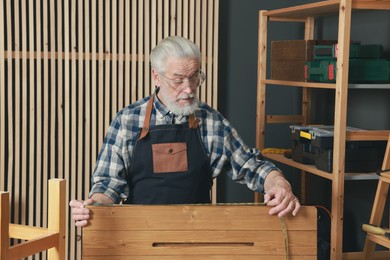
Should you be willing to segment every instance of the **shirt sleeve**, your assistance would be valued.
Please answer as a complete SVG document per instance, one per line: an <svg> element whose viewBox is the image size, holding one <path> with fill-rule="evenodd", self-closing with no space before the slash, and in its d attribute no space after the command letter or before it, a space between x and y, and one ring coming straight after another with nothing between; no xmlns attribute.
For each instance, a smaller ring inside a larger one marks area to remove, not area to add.
<svg viewBox="0 0 390 260"><path fill-rule="evenodd" d="M222 152L221 156L217 156L215 163L216 166L215 173L225 172L230 176L233 181L243 184L246 184L248 188L254 191L264 193L264 182L266 177L271 171L276 170L280 171L274 164L269 161L265 160L258 149L248 147L243 141L237 132L226 119L222 119L220 140L215 146L222 146L218 149Z"/></svg>
<svg viewBox="0 0 390 260"><path fill-rule="evenodd" d="M92 187L89 196L95 193L102 193L106 195L114 201L114 203L119 203L121 200L126 198L128 193L128 188L126 176L126 168L125 161L127 157L126 154L127 153L124 145L124 138L121 124L120 113L111 123L105 137L104 142L99 154L92 178Z"/></svg>

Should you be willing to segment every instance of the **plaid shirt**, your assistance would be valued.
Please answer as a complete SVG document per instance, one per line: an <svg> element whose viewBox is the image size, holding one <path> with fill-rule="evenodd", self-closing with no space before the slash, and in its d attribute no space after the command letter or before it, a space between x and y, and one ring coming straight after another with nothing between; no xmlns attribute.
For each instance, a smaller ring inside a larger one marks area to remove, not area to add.
<svg viewBox="0 0 390 260"><path fill-rule="evenodd" d="M270 162L263 160L262 156L258 150L247 147L231 124L217 111L206 104L201 102L199 108L196 112L196 116L200 119L199 128L200 136L210 163L214 178L223 172L228 174L232 180L242 184L246 184L252 191L264 192L264 180L268 173L273 170L279 170ZM127 198L130 191L127 182L127 177L130 173L134 147L139 133L139 129L143 127L147 102L150 97L147 97L132 104L120 111L112 121L105 138L104 143L100 152L98 158L92 179L92 188L90 192L90 196L94 193L103 193L109 197L116 203ZM158 98L155 98L150 125L171 124L173 120L173 116L169 111L166 106L161 103ZM175 116L175 123L186 123L189 117L183 116Z"/></svg>

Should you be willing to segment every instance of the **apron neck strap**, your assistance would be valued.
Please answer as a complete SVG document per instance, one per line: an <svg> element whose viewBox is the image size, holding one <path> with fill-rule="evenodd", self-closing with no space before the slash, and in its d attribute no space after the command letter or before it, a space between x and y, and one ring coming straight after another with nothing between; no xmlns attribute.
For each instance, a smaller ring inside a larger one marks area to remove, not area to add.
<svg viewBox="0 0 390 260"><path fill-rule="evenodd" d="M150 98L147 105L145 114L145 118L143 126L141 130L140 136L139 136L138 140L140 140L146 136L148 134L149 130L151 116L152 106L153 108L154 97L154 93Z"/></svg>

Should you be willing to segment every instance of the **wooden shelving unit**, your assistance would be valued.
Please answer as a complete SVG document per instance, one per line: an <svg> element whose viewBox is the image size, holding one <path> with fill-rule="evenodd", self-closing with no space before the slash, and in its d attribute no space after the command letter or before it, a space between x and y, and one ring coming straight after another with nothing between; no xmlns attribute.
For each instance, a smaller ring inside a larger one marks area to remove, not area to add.
<svg viewBox="0 0 390 260"><path fill-rule="evenodd" d="M257 148L264 149L265 125L269 123L282 123L309 124L311 104L311 88L317 88L334 89L335 93L333 171L330 173L319 170L313 166L298 163L279 155L267 154L263 156L301 170L303 174L309 173L314 174L332 181L332 199L331 248L331 259L343 259L343 253L342 247L343 241L344 180L378 179L374 174L345 174L344 167L346 140L388 140L390 131L369 131L346 133L348 89L369 87L364 85L348 85L349 49L352 11L356 9L363 10L390 10L390 1L373 0L369 1L351 0L329 0L319 2L268 11L262 9L259 13L258 66L257 99L257 119L256 140ZM267 31L269 22L301 22L305 24L305 40L314 39L314 33L315 17L338 14L338 39L339 53L337 61L337 82L332 84L322 83L287 81L266 79L267 65ZM280 85L288 87L302 87L302 114L297 116L283 115L267 115L265 110L266 98L266 88L273 85ZM390 84L383 84L373 88L382 89L388 89Z"/></svg>

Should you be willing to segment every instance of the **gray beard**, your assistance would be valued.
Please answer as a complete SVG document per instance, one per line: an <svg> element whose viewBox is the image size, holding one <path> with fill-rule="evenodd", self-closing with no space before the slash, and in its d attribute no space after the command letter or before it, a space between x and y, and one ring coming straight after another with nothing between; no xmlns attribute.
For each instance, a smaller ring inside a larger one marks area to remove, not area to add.
<svg viewBox="0 0 390 260"><path fill-rule="evenodd" d="M192 104L187 104L183 107L178 106L175 102L173 102L169 101L167 105L168 109L174 114L176 115L187 116L195 113L199 106L199 101L198 97L195 96L193 100Z"/></svg>
<svg viewBox="0 0 390 260"><path fill-rule="evenodd" d="M164 91L160 90L160 94L165 98L163 99L167 102L165 104L170 111L171 112L176 115L187 116L195 113L196 109L197 111L199 107L199 100L195 93L194 95L193 101L191 104L187 104L182 107L183 106L179 106L176 102L178 100L174 99L168 95L165 95Z"/></svg>

